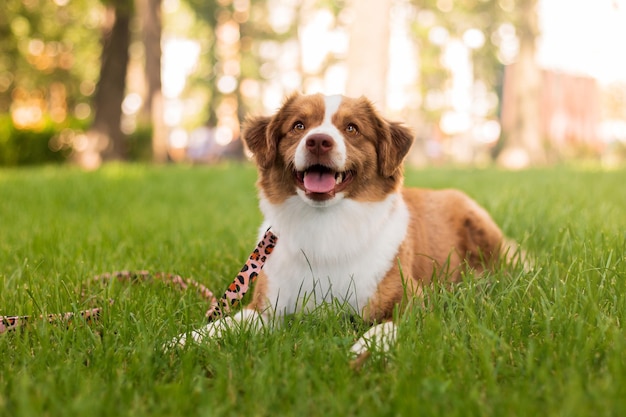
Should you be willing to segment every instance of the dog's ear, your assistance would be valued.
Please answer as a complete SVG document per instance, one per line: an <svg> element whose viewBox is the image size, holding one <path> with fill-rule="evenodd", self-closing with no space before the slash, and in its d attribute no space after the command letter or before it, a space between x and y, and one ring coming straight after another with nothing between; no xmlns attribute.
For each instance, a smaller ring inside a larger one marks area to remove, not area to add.
<svg viewBox="0 0 626 417"><path fill-rule="evenodd" d="M282 116L286 108L290 106L294 101L300 97L300 93L296 92L289 95L279 110L273 117L261 116L250 117L245 120L242 129L242 136L249 149L253 154L256 162L259 167L263 169L269 169L277 156L278 150L278 146L281 136L281 124L283 120Z"/></svg>
<svg viewBox="0 0 626 417"><path fill-rule="evenodd" d="M264 116L257 116L246 119L243 125L242 134L244 140L247 146L254 156L259 167L264 168L268 168L274 160L276 155L276 141L271 138L269 128L272 118Z"/></svg>
<svg viewBox="0 0 626 417"><path fill-rule="evenodd" d="M379 142L378 155L378 162L381 175L386 178L392 177L400 170L404 159L411 147L414 140L414 136L410 130L399 123L386 121L389 133Z"/></svg>

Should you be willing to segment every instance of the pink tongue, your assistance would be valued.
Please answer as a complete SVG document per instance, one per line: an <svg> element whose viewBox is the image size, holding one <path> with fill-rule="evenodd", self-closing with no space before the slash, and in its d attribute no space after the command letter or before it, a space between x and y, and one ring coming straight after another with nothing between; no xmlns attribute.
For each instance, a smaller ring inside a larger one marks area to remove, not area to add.
<svg viewBox="0 0 626 417"><path fill-rule="evenodd" d="M326 193L330 192L334 189L335 185L335 174L331 172L307 172L304 176L304 184L305 188L308 192L319 193Z"/></svg>

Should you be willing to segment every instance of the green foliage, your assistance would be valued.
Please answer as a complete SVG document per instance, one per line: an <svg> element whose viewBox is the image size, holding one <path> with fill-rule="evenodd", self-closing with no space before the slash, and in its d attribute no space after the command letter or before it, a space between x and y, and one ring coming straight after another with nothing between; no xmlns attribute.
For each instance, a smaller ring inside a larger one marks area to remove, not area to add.
<svg viewBox="0 0 626 417"><path fill-rule="evenodd" d="M32 129L17 129L8 115L0 115L0 166L28 165L46 163L63 162L69 154L71 148L55 149L51 145L51 141L65 130L80 130L84 128L85 123L77 120L67 120L63 123L59 124L55 123L48 119L45 119L42 125Z"/></svg>
<svg viewBox="0 0 626 417"><path fill-rule="evenodd" d="M19 90L22 98L40 97L47 101L51 99L50 87L56 83L64 86L68 109L71 111L76 104L88 101L98 76L99 66L95 64L99 59L100 48L98 27L102 16L98 0L88 0L70 1L61 7L56 2L45 0L5 0L0 5L0 85L0 113L7 113L12 106L19 105L15 101L15 91ZM48 102L48 106L52 107L57 104Z"/></svg>
<svg viewBox="0 0 626 417"><path fill-rule="evenodd" d="M152 161L152 132L153 130L151 125L140 124L133 133L128 135L127 138L128 149L127 156L130 161L141 161L148 162Z"/></svg>
<svg viewBox="0 0 626 417"><path fill-rule="evenodd" d="M244 2L208 2L200 0L188 0L188 4L198 20L195 25L203 32L208 32L207 36L196 37L203 47L198 70L189 79L189 89L202 89L207 97L208 114L205 123L216 126L220 107L234 99L237 106L237 118L242 119L250 109L259 109L262 104L261 97L251 97L241 93L240 88L242 81L265 82L259 70L266 61L259 53L259 44L268 41L279 43L286 41L293 41L297 36L298 19L294 19L291 25L285 33L276 33L270 24L270 3L266 0L254 0L248 5ZM225 70L231 63L232 57L236 57L238 69L234 75L237 80L237 88L232 92L222 92L218 87L218 79L225 74L233 75L231 70ZM221 43L218 35L221 25L235 25L239 33L239 40L231 44ZM295 3L285 7L293 7L298 14L303 6Z"/></svg>
<svg viewBox="0 0 626 417"><path fill-rule="evenodd" d="M74 119L69 119L62 123L55 123L47 118L38 128L28 129L17 129L8 115L0 116L0 166L8 166L29 165L51 163L60 163L66 161L73 151L73 140L77 135L81 135L86 130L88 122ZM148 125L139 125L135 131L128 136L128 160L133 161L152 161L152 128Z"/></svg>
<svg viewBox="0 0 626 417"><path fill-rule="evenodd" d="M482 46L471 51L473 68L475 79L483 82L490 91L498 91L501 87L503 66L498 57L497 34L498 28L504 23L515 24L517 11L510 1L486 0L440 1L428 0L413 2L418 9L418 16L413 25L413 29L420 52L420 71L421 87L424 95L431 90L440 90L444 88L450 77L449 70L442 65L441 60L443 51L441 46L432 43L429 39L429 33L432 28L437 27L444 28L451 38L462 39L464 32L470 29L477 29L483 33L485 40ZM422 108L426 117L432 121L438 120L441 114L441 109Z"/></svg>
<svg viewBox="0 0 626 417"><path fill-rule="evenodd" d="M416 309L400 319L399 343L387 359L375 354L360 372L351 371L346 351L367 326L349 320L339 306L323 308L308 316L295 316L274 332L230 334L222 341L165 352L160 346L174 336L203 324L205 306L193 292L181 294L160 284L83 286L94 273L124 269L167 270L197 279L218 292L229 283L256 242L257 228L261 219L256 200L254 169L249 164L212 167L111 165L89 174L67 167L0 169L0 218L5 220L0 241L0 314L30 314L77 310L115 298L99 323L89 326L76 322L67 328L36 322L26 331L0 335L0 415L16 417L39 415L56 416L286 415L483 416L526 415L557 416L622 415L626 410L626 333L623 327L626 310L626 215L626 194L621 192L625 171L604 172L565 168L510 173L493 169L469 171L446 169L409 171L405 182L411 186L456 187L467 191L486 207L508 235L523 243L538 262L533 271L515 269L477 281L470 276L452 291L438 287L429 288L426 309Z"/></svg>

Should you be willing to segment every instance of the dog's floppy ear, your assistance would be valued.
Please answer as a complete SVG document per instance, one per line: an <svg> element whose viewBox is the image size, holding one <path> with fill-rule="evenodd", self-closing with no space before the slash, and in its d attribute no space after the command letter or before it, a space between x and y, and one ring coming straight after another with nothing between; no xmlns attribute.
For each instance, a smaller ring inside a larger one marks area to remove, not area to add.
<svg viewBox="0 0 626 417"><path fill-rule="evenodd" d="M262 116L248 117L244 123L242 129L242 136L249 149L254 155L257 165L263 169L269 169L277 156L278 148L278 143L281 137L281 124L283 120L282 116L286 108L292 104L300 95L297 91L288 96L279 110L273 117Z"/></svg>
<svg viewBox="0 0 626 417"><path fill-rule="evenodd" d="M399 123L386 121L389 133L384 137L379 144L378 155L378 162L381 175L386 178L394 176L401 168L402 162L410 149L414 139L412 132L406 127Z"/></svg>
<svg viewBox="0 0 626 417"><path fill-rule="evenodd" d="M249 149L253 154L258 165L262 168L268 168L276 157L276 141L270 137L270 132L268 128L273 118L264 116L249 117L243 124L242 135L245 142Z"/></svg>

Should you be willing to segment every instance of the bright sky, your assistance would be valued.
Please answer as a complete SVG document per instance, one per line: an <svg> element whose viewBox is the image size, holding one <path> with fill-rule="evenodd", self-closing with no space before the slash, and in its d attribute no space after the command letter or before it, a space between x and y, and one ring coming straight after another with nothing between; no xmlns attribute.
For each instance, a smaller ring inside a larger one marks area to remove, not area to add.
<svg viewBox="0 0 626 417"><path fill-rule="evenodd" d="M605 83L617 80L626 81L626 0L540 0L540 19L542 38L539 44L538 59L543 67L590 75Z"/></svg>

